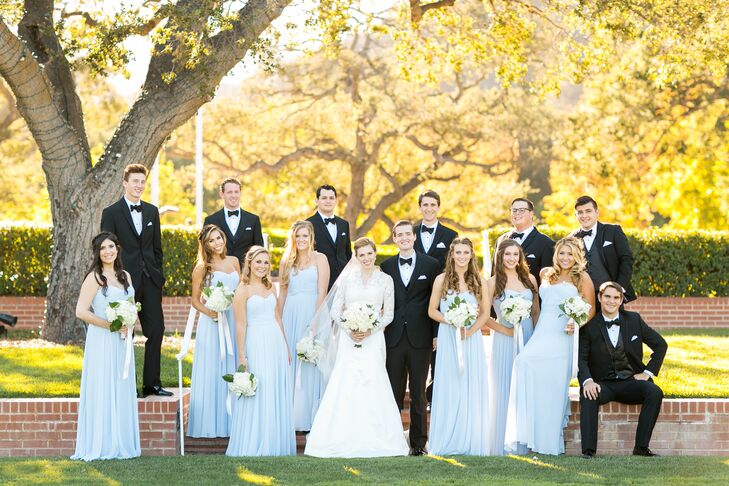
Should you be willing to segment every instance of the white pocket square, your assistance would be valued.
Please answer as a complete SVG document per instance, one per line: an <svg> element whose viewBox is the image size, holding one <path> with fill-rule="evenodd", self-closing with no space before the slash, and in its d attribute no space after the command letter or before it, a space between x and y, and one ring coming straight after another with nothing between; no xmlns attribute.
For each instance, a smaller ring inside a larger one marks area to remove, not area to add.
<svg viewBox="0 0 729 486"><path fill-rule="evenodd" d="M148 227L153 225L154 224L150 221L150 223L149 221L147 225Z"/></svg>
<svg viewBox="0 0 729 486"><path fill-rule="evenodd" d="M446 248L445 244L443 242L439 242L436 246L436 248Z"/></svg>
<svg viewBox="0 0 729 486"><path fill-rule="evenodd" d="M631 338L631 342L637 339L638 337L639 336L635 335Z"/></svg>
<svg viewBox="0 0 729 486"><path fill-rule="evenodd" d="M346 236L346 233L344 232L340 234L342 235L340 236Z"/></svg>
<svg viewBox="0 0 729 486"><path fill-rule="evenodd" d="M248 231L252 230L252 227L246 227L245 230Z"/></svg>
<svg viewBox="0 0 729 486"><path fill-rule="evenodd" d="M527 258L536 258L534 254L530 254L525 257Z"/></svg>
<svg viewBox="0 0 729 486"><path fill-rule="evenodd" d="M425 280L427 279L426 275L420 275L418 278L418 280Z"/></svg>
<svg viewBox="0 0 729 486"><path fill-rule="evenodd" d="M605 247L613 244L612 243L611 241L606 241L603 243L603 247Z"/></svg>

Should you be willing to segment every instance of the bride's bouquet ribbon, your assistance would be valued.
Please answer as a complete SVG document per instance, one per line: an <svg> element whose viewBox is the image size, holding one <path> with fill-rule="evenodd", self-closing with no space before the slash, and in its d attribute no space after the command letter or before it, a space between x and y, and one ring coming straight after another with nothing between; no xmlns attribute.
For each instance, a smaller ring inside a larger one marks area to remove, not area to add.
<svg viewBox="0 0 729 486"><path fill-rule="evenodd" d="M133 355L133 329L128 327L127 335L125 341L125 358L123 368L122 379L125 380L128 378Z"/></svg>
<svg viewBox="0 0 729 486"><path fill-rule="evenodd" d="M233 351L232 338L230 332L225 312L218 312L218 318L217 320L219 329L218 336L220 355L221 361L225 361L226 354L233 356Z"/></svg>

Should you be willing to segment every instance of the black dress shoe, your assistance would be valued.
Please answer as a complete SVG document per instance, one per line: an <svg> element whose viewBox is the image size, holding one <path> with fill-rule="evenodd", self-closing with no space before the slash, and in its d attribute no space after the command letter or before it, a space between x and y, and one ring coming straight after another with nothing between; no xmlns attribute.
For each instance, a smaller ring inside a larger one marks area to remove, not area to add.
<svg viewBox="0 0 729 486"><path fill-rule="evenodd" d="M413 456L420 456L427 455L427 451L424 448L420 447L415 447L410 450L410 455Z"/></svg>
<svg viewBox="0 0 729 486"><path fill-rule="evenodd" d="M636 446L633 450L633 456L653 457L660 456L652 451L647 447L640 447Z"/></svg>
<svg viewBox="0 0 729 486"><path fill-rule="evenodd" d="M591 459L595 457L595 451L589 450L585 450L587 451L583 451L582 456L583 459Z"/></svg>
<svg viewBox="0 0 729 486"><path fill-rule="evenodd" d="M173 395L173 393L168 391L164 389L159 385L157 386L144 386L142 390L142 396L145 397L152 395L160 396L165 397L169 397Z"/></svg>

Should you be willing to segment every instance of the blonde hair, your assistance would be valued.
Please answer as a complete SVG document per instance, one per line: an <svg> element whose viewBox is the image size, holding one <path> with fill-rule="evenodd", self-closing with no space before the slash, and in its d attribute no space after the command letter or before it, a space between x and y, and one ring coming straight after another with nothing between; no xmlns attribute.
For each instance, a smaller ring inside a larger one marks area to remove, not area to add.
<svg viewBox="0 0 729 486"><path fill-rule="evenodd" d="M292 224L287 238L286 245L279 271L279 277L282 285L288 285L291 272L297 273L297 267L304 255L300 254L296 244L296 235L299 230L305 227L309 232L309 248L306 254L311 256L314 250L314 229L312 223L308 221L297 221Z"/></svg>
<svg viewBox="0 0 729 486"><path fill-rule="evenodd" d="M562 247L570 248L571 254L576 263L570 268L569 273L571 281L580 292L582 279L582 273L586 270L587 264L582 241L576 237L568 236L558 241L555 246L553 258L552 267L549 267L545 273L545 277L550 284L554 284L558 281L562 268L559 263L559 253Z"/></svg>
<svg viewBox="0 0 729 486"><path fill-rule="evenodd" d="M472 241L466 237L457 237L451 242L446 259L444 281L441 298L444 299L449 293L457 293L459 290L459 277L455 268L455 261L453 256L455 245L462 244L469 247L472 255L467 267L464 277L468 290L474 294L480 303L482 295L482 286L481 273L479 269Z"/></svg>
<svg viewBox="0 0 729 486"><path fill-rule="evenodd" d="M241 284L246 285L250 285L251 275L251 265L253 260L260 254L265 253L269 258L269 266L267 274L261 279L266 289L270 289L272 286L271 275L270 254L263 246L253 245L248 251L245 256L243 268L241 276Z"/></svg>

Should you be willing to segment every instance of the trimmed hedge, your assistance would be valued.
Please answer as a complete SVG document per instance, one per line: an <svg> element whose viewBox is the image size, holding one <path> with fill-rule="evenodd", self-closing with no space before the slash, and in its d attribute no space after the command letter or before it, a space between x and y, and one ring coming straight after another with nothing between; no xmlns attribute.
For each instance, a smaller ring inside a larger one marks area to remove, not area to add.
<svg viewBox="0 0 729 486"><path fill-rule="evenodd" d="M637 295L650 296L729 296L729 232L685 231L652 229L626 231L635 260L633 282ZM51 227L23 224L0 226L0 295L46 295L48 274L50 270ZM167 280L164 293L169 296L184 296L190 294L190 276L197 255L196 230L186 226L163 226L162 231L165 276ZM277 271L283 251L285 230L271 230L271 252L273 269ZM392 245L379 245L377 263L397 253L397 248ZM539 228L556 241L570 232L568 228ZM487 230L491 249L497 237L509 229L503 226Z"/></svg>

